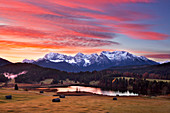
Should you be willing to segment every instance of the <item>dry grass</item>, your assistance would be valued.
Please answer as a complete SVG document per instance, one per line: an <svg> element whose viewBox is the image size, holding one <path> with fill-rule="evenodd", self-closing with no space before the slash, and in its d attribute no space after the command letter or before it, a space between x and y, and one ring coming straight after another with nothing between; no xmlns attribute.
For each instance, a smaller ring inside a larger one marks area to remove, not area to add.
<svg viewBox="0 0 170 113"><path fill-rule="evenodd" d="M54 79L46 79L42 81L40 81L40 83L47 84L51 84L53 80Z"/></svg>
<svg viewBox="0 0 170 113"><path fill-rule="evenodd" d="M92 81L88 84L93 85L98 85L99 83L99 81Z"/></svg>
<svg viewBox="0 0 170 113"><path fill-rule="evenodd" d="M153 81L162 82L160 81L165 82L170 82L170 80L166 80L156 79L145 79L149 81Z"/></svg>
<svg viewBox="0 0 170 113"><path fill-rule="evenodd" d="M62 81L63 81L63 84L80 84L81 83L77 81L77 83L76 82L72 80L66 79L67 80L60 80L60 84L61 82Z"/></svg>
<svg viewBox="0 0 170 113"><path fill-rule="evenodd" d="M169 113L170 109L170 99L166 98L158 97L154 98L140 97L118 97L118 101L114 101L113 102L112 97L100 96L68 96L65 98L61 99L61 102L57 103L50 101L54 98L58 98L56 97L52 97L53 93L49 93L39 94L39 92L33 91L15 91L11 89L0 89L0 113L5 113L10 112L17 113L21 112L24 113L28 113L32 112L37 113L87 113L135 113ZM7 100L3 97L10 94L13 96L13 100Z"/></svg>

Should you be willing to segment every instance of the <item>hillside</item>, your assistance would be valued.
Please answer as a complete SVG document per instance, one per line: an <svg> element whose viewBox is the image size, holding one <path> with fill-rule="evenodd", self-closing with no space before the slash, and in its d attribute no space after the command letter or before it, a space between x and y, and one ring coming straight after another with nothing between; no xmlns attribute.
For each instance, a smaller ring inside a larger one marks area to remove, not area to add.
<svg viewBox="0 0 170 113"><path fill-rule="evenodd" d="M117 71L121 73L115 75L120 77L125 75L122 74L125 72L130 72L136 74L134 75L140 74L140 77L143 73L147 73L146 72L150 74L152 73L160 75L158 77L158 78L165 79L170 79L170 63L163 64L151 66L146 66L148 65L142 66L125 66L113 67L109 69L101 71L87 72L73 73L61 71L54 69L47 68L41 67L37 65L28 63L16 63L14 64L10 64L3 66L0 67L0 74L1 78L0 81L4 82L8 80L8 79L4 77L3 73L8 73L9 76L12 77L19 75L15 78L16 80L16 82L29 83L37 83L43 80L48 79L54 79L56 83L56 81L68 79L81 82L84 82L88 84L90 81L97 80L102 80L103 76L104 77L112 76L113 73L109 73L112 72Z"/></svg>
<svg viewBox="0 0 170 113"><path fill-rule="evenodd" d="M117 71L122 73L124 72L128 72L142 74L146 73L146 72L151 74L152 73L157 74L161 76L166 76L166 78L170 79L170 63L166 63L162 64L156 65L151 65L147 66L149 65L137 66L126 66L112 67L108 69L104 70L105 71Z"/></svg>
<svg viewBox="0 0 170 113"><path fill-rule="evenodd" d="M11 64L11 62L2 58L0 58L0 66L2 66L7 64Z"/></svg>
<svg viewBox="0 0 170 113"><path fill-rule="evenodd" d="M13 63L15 64L10 64L3 66L0 67L0 76L2 77L5 72L10 74L11 75L17 75L18 73L22 73L24 70L26 73L22 75L20 75L16 78L16 82L31 83L35 83L40 82L40 81L45 79L52 78L57 79L57 77L67 75L67 72L63 72L58 70L48 68L44 68L36 65L35 64L19 63Z"/></svg>
<svg viewBox="0 0 170 113"><path fill-rule="evenodd" d="M112 67L107 70L116 70L122 72L129 72L140 73L141 74L146 72L150 73L163 74L163 73L170 74L170 63L163 63L165 64L153 65L149 65L135 66L124 66Z"/></svg>

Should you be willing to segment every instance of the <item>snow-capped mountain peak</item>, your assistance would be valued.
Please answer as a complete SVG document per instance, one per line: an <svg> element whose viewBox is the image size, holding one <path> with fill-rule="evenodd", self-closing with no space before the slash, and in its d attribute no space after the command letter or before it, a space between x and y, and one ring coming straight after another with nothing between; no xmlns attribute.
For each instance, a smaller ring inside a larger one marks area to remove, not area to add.
<svg viewBox="0 0 170 113"><path fill-rule="evenodd" d="M46 54L44 57L44 59L51 60L60 59L64 59L64 55L62 54L50 52L51 53Z"/></svg>
<svg viewBox="0 0 170 113"><path fill-rule="evenodd" d="M80 53L78 53L74 56L77 57L75 56L80 57L84 56L84 54L79 52Z"/></svg>
<svg viewBox="0 0 170 113"><path fill-rule="evenodd" d="M102 54L106 56L107 56L108 59L113 60L120 60L118 61L123 60L130 58L128 59L136 57L138 57L134 55L129 53L130 52L122 51L114 51L112 52L104 51L100 53Z"/></svg>
<svg viewBox="0 0 170 113"><path fill-rule="evenodd" d="M78 52L75 56L70 56L62 54L57 53L53 53L51 52L45 55L44 57L37 60L36 61L32 60L26 60L28 59L23 60L23 62L32 63L37 63L44 60L47 62L51 62L55 63L64 62L68 63L74 66L82 67L86 67L94 65L98 65L105 66L105 65L109 66L113 66L130 65L138 65L149 64L153 64L157 62L155 62L150 60L143 56L137 56L125 51L112 51L114 52L107 51L103 51L99 54L93 53L94 54L89 54L89 55Z"/></svg>
<svg viewBox="0 0 170 113"><path fill-rule="evenodd" d="M21 62L26 63L31 63L35 62L35 60L31 60L25 59Z"/></svg>
<svg viewBox="0 0 170 113"><path fill-rule="evenodd" d="M112 52L108 51L103 51L100 53L105 55L108 54L112 54Z"/></svg>
<svg viewBox="0 0 170 113"><path fill-rule="evenodd" d="M168 61L159 62L160 64L169 63L170 61L166 60Z"/></svg>

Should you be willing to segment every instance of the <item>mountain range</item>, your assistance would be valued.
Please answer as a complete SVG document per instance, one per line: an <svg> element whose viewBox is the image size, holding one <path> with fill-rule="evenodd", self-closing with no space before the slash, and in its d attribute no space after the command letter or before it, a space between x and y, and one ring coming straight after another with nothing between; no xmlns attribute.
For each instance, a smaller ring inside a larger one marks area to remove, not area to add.
<svg viewBox="0 0 170 113"><path fill-rule="evenodd" d="M125 51L115 51L111 52L107 51L103 51L99 54L93 53L94 54L87 55L82 53L78 53L74 56L70 56L62 54L57 53L53 53L51 52L47 54L42 58L40 58L37 60L31 60L25 59L24 58L23 63L30 63L38 65L44 67L56 69L69 72L73 72L88 71L92 71L97 70L97 71L109 68L110 67L116 66L120 66L139 65L155 65L160 63L150 60L143 56L137 56Z"/></svg>

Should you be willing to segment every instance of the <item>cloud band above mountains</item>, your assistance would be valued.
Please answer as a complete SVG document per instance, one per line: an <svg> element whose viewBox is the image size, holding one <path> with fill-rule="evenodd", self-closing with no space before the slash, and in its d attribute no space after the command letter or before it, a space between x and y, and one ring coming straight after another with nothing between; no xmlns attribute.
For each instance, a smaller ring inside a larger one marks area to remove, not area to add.
<svg viewBox="0 0 170 113"><path fill-rule="evenodd" d="M120 34L133 39L142 40L165 40L170 36L163 33L157 32L152 29L154 25L143 22L143 21L150 20L157 17L149 11L147 12L143 9L141 10L135 7L130 7L127 5L144 4L148 4L158 2L155 0L83 0L32 0L0 0L0 44L2 47L15 48L38 48L42 49L46 48L59 49L71 49L75 47L90 49L102 49L109 47L121 46L121 42L115 41L114 38L119 38L118 35Z"/></svg>

